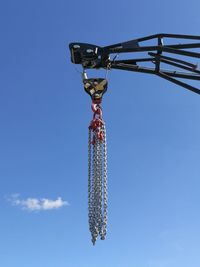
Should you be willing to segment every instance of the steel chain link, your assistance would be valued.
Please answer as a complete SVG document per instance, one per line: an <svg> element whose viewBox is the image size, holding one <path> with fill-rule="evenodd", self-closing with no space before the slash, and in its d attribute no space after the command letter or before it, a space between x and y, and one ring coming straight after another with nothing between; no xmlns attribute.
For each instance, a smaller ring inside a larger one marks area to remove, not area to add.
<svg viewBox="0 0 200 267"><path fill-rule="evenodd" d="M89 227L92 237L92 241L94 245L96 241L99 234L103 241L106 235L107 227L107 153L106 134L106 130L104 122L101 129L98 128L97 130L93 131L89 128L88 147L88 207ZM101 130L103 134L103 138L101 141L98 137L97 132Z"/></svg>

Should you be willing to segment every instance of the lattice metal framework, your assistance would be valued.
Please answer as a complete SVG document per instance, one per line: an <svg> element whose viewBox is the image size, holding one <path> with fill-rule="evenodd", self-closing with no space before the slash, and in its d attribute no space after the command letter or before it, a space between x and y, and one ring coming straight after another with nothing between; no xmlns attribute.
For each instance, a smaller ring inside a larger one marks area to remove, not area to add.
<svg viewBox="0 0 200 267"><path fill-rule="evenodd" d="M196 51L190 51L192 50L200 48L200 36L176 34L162 34L157 34L124 42L102 47L96 45L81 43L72 43L69 45L71 53L71 59L73 63L82 65L84 69L97 69L101 68L108 69L117 69L152 74L156 75L167 80L183 87L200 95L200 90L182 79L187 80L200 80L200 71L195 61L195 64L188 61L188 58L193 58L200 59L200 53ZM117 60L115 56L113 60L109 59L111 54L131 53L139 53L137 52L145 53L146 56L139 58ZM142 64L147 62L152 63L152 67L141 66ZM169 70L162 68L162 64L170 66ZM177 69L181 69L183 71L178 71Z"/></svg>

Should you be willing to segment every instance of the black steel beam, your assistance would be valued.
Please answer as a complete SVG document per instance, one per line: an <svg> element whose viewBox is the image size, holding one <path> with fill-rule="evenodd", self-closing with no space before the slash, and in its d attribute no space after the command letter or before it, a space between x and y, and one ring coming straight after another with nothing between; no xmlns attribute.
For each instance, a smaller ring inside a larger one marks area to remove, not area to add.
<svg viewBox="0 0 200 267"><path fill-rule="evenodd" d="M177 34L173 34L159 33L161 34L156 34L140 38L137 39L138 42L148 41L149 40L157 38L171 38L184 39L199 40L200 40L200 36L191 35Z"/></svg>
<svg viewBox="0 0 200 267"><path fill-rule="evenodd" d="M169 47L163 46L162 49L165 53L166 52L176 54L183 55L191 57L200 58L200 53L186 51L184 50L180 50Z"/></svg>
<svg viewBox="0 0 200 267"><path fill-rule="evenodd" d="M152 62L153 58L137 58L135 59L121 60L114 60L115 65L116 64L120 63L129 64L136 64L138 62Z"/></svg>
<svg viewBox="0 0 200 267"><path fill-rule="evenodd" d="M111 67L115 69L120 69L124 70L140 72L145 73L154 74L159 76L165 79L174 83L187 89L198 94L200 94L200 90L199 89L185 83L181 81L177 80L170 76L172 76L182 78L190 78L191 80L191 75L188 75L188 77L183 77L187 75L185 75L180 73L175 73L168 71L161 71L157 73L155 70L147 68L143 68L134 66L115 66ZM200 76L199 75L198 80L200 80Z"/></svg>
<svg viewBox="0 0 200 267"><path fill-rule="evenodd" d="M167 38L171 38L184 39L200 40L200 36L191 35L179 34L172 34L160 33L162 34L158 34L158 36Z"/></svg>
<svg viewBox="0 0 200 267"><path fill-rule="evenodd" d="M185 83L181 81L175 79L169 76L162 72L158 72L160 73L155 74L169 81L185 88L188 90L189 90L195 93L200 94L200 89L196 88Z"/></svg>
<svg viewBox="0 0 200 267"><path fill-rule="evenodd" d="M111 69L119 69L129 71L139 72L144 73L152 74L156 74L155 68L147 68L133 65L125 64L115 64L115 63L111 65ZM161 72L172 77L187 79L196 80L200 80L200 75L198 75L186 73L175 71L165 70L161 70Z"/></svg>
<svg viewBox="0 0 200 267"><path fill-rule="evenodd" d="M139 52L154 51L158 49L158 48L157 44L156 46L145 46L141 47L125 48L121 47L123 46L118 46L111 48L107 49L103 48L104 52L109 53L124 53L135 52Z"/></svg>
<svg viewBox="0 0 200 267"><path fill-rule="evenodd" d="M111 69L118 69L130 71L141 72L143 73L154 74L156 73L154 68L149 68L141 67L137 65L135 66L136 65L122 64L124 63L116 64L115 63L111 65Z"/></svg>
<svg viewBox="0 0 200 267"><path fill-rule="evenodd" d="M150 56L157 57L169 60L170 61L171 61L183 64L192 68L195 69L197 68L197 65L195 64L193 64L189 62L182 60L166 56L155 54L157 53L150 52L148 53Z"/></svg>
<svg viewBox="0 0 200 267"><path fill-rule="evenodd" d="M187 49L196 48L200 48L200 43L192 43L188 44L182 44L168 45L162 47L167 47L179 49Z"/></svg>
<svg viewBox="0 0 200 267"><path fill-rule="evenodd" d="M182 50L178 50L181 49L183 49L200 48L200 43L195 43L193 44L187 44L169 45L162 46L161 44L160 46L156 45L152 46L132 47L128 47L118 46L107 49L108 48L103 48L104 53L109 53L107 54L116 53L122 53L141 52L152 51L161 50L166 52L178 54L185 55L193 57L197 57L200 58L200 53L191 52Z"/></svg>
<svg viewBox="0 0 200 267"><path fill-rule="evenodd" d="M166 64L167 64L180 68L187 70L191 72L197 73L200 74L200 71L198 70L196 70L194 69L180 64L172 62L168 60L160 58L160 61Z"/></svg>

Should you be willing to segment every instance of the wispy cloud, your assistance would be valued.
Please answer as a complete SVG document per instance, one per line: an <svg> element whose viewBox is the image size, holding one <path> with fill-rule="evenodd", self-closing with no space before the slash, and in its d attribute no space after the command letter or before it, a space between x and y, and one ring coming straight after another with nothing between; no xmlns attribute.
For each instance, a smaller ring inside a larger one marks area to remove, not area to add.
<svg viewBox="0 0 200 267"><path fill-rule="evenodd" d="M62 200L61 196L54 200L46 198L32 198L20 199L20 195L18 194L13 194L12 196L7 199L12 203L12 205L18 206L25 210L32 211L42 211L59 209L64 206L65 206L69 205L67 201Z"/></svg>

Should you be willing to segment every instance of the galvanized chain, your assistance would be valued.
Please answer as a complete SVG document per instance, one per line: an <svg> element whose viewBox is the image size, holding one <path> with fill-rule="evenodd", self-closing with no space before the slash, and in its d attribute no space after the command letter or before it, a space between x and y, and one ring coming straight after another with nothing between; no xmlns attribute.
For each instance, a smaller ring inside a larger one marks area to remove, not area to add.
<svg viewBox="0 0 200 267"><path fill-rule="evenodd" d="M104 240L107 232L107 194L108 196L107 189L107 144L106 135L106 131L105 122L103 125L104 140L103 138L103 223L101 233L101 239Z"/></svg>
<svg viewBox="0 0 200 267"><path fill-rule="evenodd" d="M93 203L92 198L93 198L92 193L93 190L92 189L91 172L91 164L92 152L91 148L92 144L91 133L91 129L89 128L88 145L88 207L89 223L90 231L92 231L92 220L93 222L92 213L92 209L93 211L92 204Z"/></svg>
<svg viewBox="0 0 200 267"><path fill-rule="evenodd" d="M96 119L95 114L93 120L91 123L89 128L88 153L88 207L89 223L89 227L92 237L92 241L94 245L99 235L103 241L106 235L107 219L107 157L106 134L105 124L103 121L101 116Z"/></svg>

